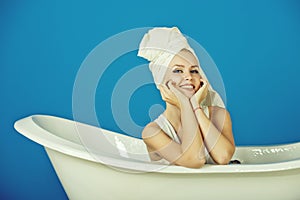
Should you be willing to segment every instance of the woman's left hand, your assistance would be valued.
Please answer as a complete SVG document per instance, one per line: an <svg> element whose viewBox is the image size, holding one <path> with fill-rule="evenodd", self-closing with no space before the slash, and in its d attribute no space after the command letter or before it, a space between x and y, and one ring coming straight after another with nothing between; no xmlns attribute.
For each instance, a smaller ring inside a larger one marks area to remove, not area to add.
<svg viewBox="0 0 300 200"><path fill-rule="evenodd" d="M208 81L204 80L205 79L201 79L199 80L203 83L202 85L190 99L190 101L192 105L194 108L199 106L201 102L205 99L208 93L208 88L209 84Z"/></svg>

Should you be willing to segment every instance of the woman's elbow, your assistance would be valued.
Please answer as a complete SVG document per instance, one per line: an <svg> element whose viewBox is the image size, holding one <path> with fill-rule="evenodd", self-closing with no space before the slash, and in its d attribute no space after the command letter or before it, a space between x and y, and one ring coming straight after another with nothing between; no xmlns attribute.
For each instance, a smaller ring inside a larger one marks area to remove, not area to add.
<svg viewBox="0 0 300 200"><path fill-rule="evenodd" d="M234 147L233 149L225 151L220 155L215 158L214 160L217 164L222 165L227 165L230 161L234 153L235 149Z"/></svg>
<svg viewBox="0 0 300 200"><path fill-rule="evenodd" d="M201 168L205 165L206 161L204 158L203 160L199 160L195 162L191 163L190 168L198 168L196 169Z"/></svg>
<svg viewBox="0 0 300 200"><path fill-rule="evenodd" d="M184 162L179 164L179 165L189 168L196 168L196 169L200 168L204 166L206 162L205 158L201 159L188 159Z"/></svg>

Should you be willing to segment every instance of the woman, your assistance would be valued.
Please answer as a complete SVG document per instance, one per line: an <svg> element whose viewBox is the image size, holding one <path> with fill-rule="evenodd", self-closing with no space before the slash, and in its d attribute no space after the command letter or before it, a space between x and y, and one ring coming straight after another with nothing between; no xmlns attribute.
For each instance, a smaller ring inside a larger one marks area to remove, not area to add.
<svg viewBox="0 0 300 200"><path fill-rule="evenodd" d="M154 78L156 84L161 93L163 99L166 103L166 109L155 121L148 124L144 129L142 133L142 137L148 149L151 160L156 161L161 160L173 164L193 168L201 168L206 162L211 162L219 164L228 164L235 150L231 121L229 112L224 107L223 102L218 94L212 89L199 65L198 59L185 38L176 27L172 28L155 28L149 31L142 39L138 55L149 60L150 62L149 66Z"/></svg>

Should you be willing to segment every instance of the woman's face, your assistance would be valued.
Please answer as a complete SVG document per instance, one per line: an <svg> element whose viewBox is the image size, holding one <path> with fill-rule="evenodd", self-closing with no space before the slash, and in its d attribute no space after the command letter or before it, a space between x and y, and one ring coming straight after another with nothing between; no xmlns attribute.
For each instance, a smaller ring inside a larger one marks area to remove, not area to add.
<svg viewBox="0 0 300 200"><path fill-rule="evenodd" d="M185 50L182 50L176 55L174 57L171 61L168 67L166 74L164 78L164 83L166 83L171 80L172 81L177 85L179 89L183 94L189 98L193 96L195 93L200 87L200 81L201 77L199 73L199 65L197 60L193 54L189 51Z"/></svg>

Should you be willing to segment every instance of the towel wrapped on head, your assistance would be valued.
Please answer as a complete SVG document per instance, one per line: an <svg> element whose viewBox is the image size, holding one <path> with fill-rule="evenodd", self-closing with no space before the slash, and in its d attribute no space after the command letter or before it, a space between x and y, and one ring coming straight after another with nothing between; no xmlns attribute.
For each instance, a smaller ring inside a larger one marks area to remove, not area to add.
<svg viewBox="0 0 300 200"><path fill-rule="evenodd" d="M182 50L186 49L194 53L193 49L189 45L186 39L182 34L177 27L170 28L162 27L160 28L154 28L144 35L139 47L138 56L142 57L150 61L149 67L153 75L154 81L157 86L162 83L166 70L173 57Z"/></svg>
<svg viewBox="0 0 300 200"><path fill-rule="evenodd" d="M185 49L189 51L198 59L193 49L189 45L187 40L177 27L168 28L166 27L158 27L150 30L144 36L141 42L139 47L138 56L142 57L146 59L150 62L149 67L152 73L155 83L157 87L163 82L165 74L169 64L175 55L179 53L181 50ZM221 98L217 92L213 90L211 86L209 85L207 98L200 104L208 106L213 105L221 107L224 107L224 104ZM207 79L204 73L199 64L199 72L202 78Z"/></svg>

